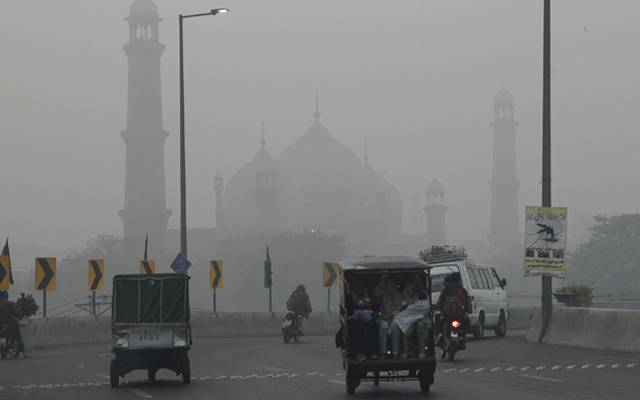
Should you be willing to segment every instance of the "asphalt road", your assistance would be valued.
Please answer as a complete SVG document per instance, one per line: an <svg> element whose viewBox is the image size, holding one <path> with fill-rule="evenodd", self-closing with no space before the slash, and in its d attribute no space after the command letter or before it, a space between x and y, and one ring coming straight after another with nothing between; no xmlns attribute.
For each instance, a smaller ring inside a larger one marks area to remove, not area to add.
<svg viewBox="0 0 640 400"><path fill-rule="evenodd" d="M34 351L29 359L0 360L0 399L182 399L274 399L283 400L340 399L353 398L346 394L339 353L332 344L333 337L305 337L303 343L286 345L277 338L223 339L197 340L191 353L193 382L185 387L173 373L161 370L155 383L146 382L146 373L137 371L127 376L120 388L110 389L108 376L110 355L108 345L72 346ZM522 335L514 333L504 339L488 338L470 343L454 362L440 362L429 399L482 399L638 399L640 391L640 354L618 353L526 343ZM369 399L413 399L426 397L419 392L417 382L381 382L379 388L365 382L357 389L356 398Z"/></svg>

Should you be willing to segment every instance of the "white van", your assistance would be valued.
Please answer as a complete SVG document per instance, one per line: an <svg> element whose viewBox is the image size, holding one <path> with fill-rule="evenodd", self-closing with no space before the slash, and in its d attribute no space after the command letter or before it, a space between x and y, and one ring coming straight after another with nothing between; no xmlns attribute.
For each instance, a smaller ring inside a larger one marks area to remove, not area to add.
<svg viewBox="0 0 640 400"><path fill-rule="evenodd" d="M497 336L502 337L507 334L507 323L509 315L507 302L506 285L506 280L499 277L495 268L483 265L478 265L468 258L464 256L450 261L432 262L428 263L432 266L431 273L433 302L437 301L441 291L444 287L444 277L451 273L460 272L464 288L468 291L472 305L472 313L469 315L472 327L472 333L476 339L483 337L485 328L493 329Z"/></svg>

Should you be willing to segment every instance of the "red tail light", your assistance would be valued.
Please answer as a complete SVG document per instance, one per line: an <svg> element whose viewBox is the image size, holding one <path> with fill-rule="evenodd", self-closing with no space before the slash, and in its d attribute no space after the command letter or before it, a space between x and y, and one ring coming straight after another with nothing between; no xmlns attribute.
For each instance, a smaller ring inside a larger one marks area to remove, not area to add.
<svg viewBox="0 0 640 400"><path fill-rule="evenodd" d="M456 329L461 327L461 325L460 321L455 320L451 322L451 326Z"/></svg>

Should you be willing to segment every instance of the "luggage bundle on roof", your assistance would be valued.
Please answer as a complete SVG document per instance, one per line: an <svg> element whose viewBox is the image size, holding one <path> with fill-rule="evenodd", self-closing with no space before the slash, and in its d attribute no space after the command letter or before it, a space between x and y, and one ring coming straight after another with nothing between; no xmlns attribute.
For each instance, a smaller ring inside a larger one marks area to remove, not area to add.
<svg viewBox="0 0 640 400"><path fill-rule="evenodd" d="M457 261L466 260L468 257L464 248L459 246L433 246L429 249L423 251L419 253L419 258L425 262L432 264Z"/></svg>

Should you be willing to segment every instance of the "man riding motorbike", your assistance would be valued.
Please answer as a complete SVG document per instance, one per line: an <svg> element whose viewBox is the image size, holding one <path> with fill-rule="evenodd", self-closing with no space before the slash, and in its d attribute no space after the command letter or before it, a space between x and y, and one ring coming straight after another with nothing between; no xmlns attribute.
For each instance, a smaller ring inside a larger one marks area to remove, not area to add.
<svg viewBox="0 0 640 400"><path fill-rule="evenodd" d="M307 318L312 311L308 294L306 292L305 286L300 283L290 296L286 303L287 311L291 311L304 317ZM301 336L303 334L302 327L302 321L300 320L300 325L299 330Z"/></svg>
<svg viewBox="0 0 640 400"><path fill-rule="evenodd" d="M442 340L442 334L447 323L456 320L462 321L463 332L463 336L468 325L467 320L467 315L472 311L469 296L467 291L462 284L461 274L458 272L449 274L445 277L444 282L445 287L441 292L437 304L437 308L440 313L439 330L440 334L438 340Z"/></svg>

